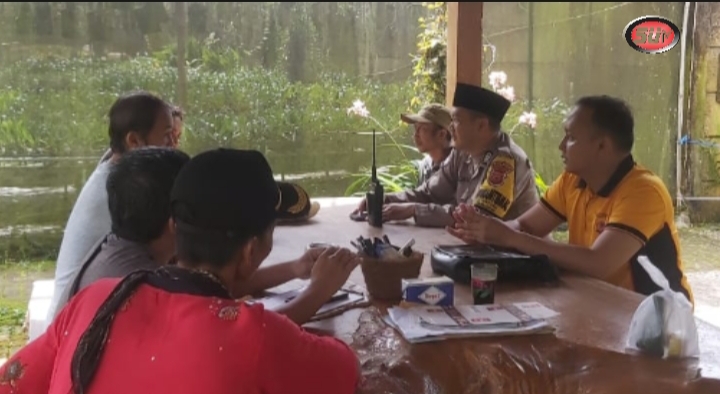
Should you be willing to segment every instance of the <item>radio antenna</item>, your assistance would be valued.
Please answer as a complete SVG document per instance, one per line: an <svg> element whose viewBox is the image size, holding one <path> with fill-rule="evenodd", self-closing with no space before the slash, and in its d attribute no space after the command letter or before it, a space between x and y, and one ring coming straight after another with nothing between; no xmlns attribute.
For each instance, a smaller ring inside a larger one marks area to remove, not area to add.
<svg viewBox="0 0 720 394"><path fill-rule="evenodd" d="M377 177L376 156L376 130L373 128L373 137L372 141L373 145L372 150L372 172L371 189L366 195L368 215L367 219L369 224L374 227L378 228L382 228L382 212L384 200L384 189Z"/></svg>
<svg viewBox="0 0 720 394"><path fill-rule="evenodd" d="M377 182L377 178L376 159L376 131L377 130L373 129L372 140L372 165L371 169L372 173L372 182Z"/></svg>

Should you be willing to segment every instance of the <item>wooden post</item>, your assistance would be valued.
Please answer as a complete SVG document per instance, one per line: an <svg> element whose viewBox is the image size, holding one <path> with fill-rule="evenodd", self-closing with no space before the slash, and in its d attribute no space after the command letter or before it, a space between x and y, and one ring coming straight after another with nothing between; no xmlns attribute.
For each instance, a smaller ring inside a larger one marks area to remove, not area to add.
<svg viewBox="0 0 720 394"><path fill-rule="evenodd" d="M482 86L482 59L483 49L482 28L483 2L448 2L447 47L446 105L451 107L456 83L459 82Z"/></svg>

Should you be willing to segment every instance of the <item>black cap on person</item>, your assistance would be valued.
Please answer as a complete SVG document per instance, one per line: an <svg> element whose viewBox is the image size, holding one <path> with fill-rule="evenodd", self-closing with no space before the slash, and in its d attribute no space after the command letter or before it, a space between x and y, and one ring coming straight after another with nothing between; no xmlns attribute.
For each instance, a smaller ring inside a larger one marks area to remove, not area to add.
<svg viewBox="0 0 720 394"><path fill-rule="evenodd" d="M297 184L286 182L276 182L269 164L265 157L257 150L216 149L201 153L190 160L177 176L171 194L172 214L177 226L183 230L222 235L244 237L260 232L276 219L284 221L298 221L310 219L319 211L320 205L316 202L311 202L307 192Z"/></svg>
<svg viewBox="0 0 720 394"><path fill-rule="evenodd" d="M277 209L281 200L279 187L274 179L271 167L262 153L254 150L242 150L221 148L203 152L194 157L185 165L176 178L171 194L172 216L179 230L198 232L229 237L248 237L259 233L268 227L278 216Z"/></svg>
<svg viewBox="0 0 720 394"><path fill-rule="evenodd" d="M511 102L501 95L495 92L478 86L457 82L453 100L453 106L459 108L463 108L481 113L501 123L510 106Z"/></svg>

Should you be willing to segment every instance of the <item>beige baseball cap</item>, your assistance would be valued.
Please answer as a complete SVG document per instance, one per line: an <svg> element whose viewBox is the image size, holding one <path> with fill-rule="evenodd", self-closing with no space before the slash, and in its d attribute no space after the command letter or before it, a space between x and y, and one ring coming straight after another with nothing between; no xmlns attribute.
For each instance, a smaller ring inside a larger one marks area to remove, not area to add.
<svg viewBox="0 0 720 394"><path fill-rule="evenodd" d="M452 121L449 109L443 105L435 103L424 106L417 114L401 114L400 116L403 121L409 124L422 123L432 123L445 129L449 129Z"/></svg>

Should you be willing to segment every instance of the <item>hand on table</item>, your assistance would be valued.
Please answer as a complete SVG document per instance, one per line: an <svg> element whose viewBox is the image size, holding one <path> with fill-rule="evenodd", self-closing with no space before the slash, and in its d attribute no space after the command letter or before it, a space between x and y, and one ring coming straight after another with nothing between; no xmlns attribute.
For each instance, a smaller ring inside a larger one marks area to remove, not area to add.
<svg viewBox="0 0 720 394"><path fill-rule="evenodd" d="M415 203L391 203L383 205L383 210L382 214L383 218L383 221L404 220L411 218L415 215Z"/></svg>
<svg viewBox="0 0 720 394"><path fill-rule="evenodd" d="M366 198L362 198L362 199L356 209L351 212L350 216L351 220L361 222L367 221L367 214L368 216L367 207L367 202Z"/></svg>
<svg viewBox="0 0 720 394"><path fill-rule="evenodd" d="M453 211L453 217L455 220L455 224L446 228L449 233L467 243L478 243L502 246L509 246L508 243L513 234L513 230L508 227L500 220L479 212L473 207L465 204L461 204Z"/></svg>
<svg viewBox="0 0 720 394"><path fill-rule="evenodd" d="M360 263L360 259L357 255L346 248L327 248L322 251L315 261L310 277L310 287L317 291L321 292L328 298L340 289L346 282L349 276L356 267Z"/></svg>
<svg viewBox="0 0 720 394"><path fill-rule="evenodd" d="M352 211L351 216L358 215L365 213L367 210L367 201L365 197L363 197L358 205L355 210Z"/></svg>
<svg viewBox="0 0 720 394"><path fill-rule="evenodd" d="M311 273L316 261L325 249L321 247L315 247L307 250L295 263L294 269L297 277L301 279L308 279L311 277Z"/></svg>

